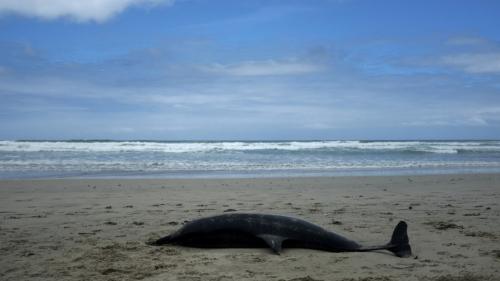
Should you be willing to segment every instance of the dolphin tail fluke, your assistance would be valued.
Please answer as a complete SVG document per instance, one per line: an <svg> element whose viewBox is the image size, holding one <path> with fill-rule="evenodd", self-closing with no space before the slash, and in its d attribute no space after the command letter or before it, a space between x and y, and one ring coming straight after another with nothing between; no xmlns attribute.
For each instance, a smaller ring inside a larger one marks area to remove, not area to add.
<svg viewBox="0 0 500 281"><path fill-rule="evenodd" d="M389 243L389 248L386 249L392 252L397 256L400 257L408 257L412 255L411 248L409 244L409 239L407 233L407 225L404 221L400 221L393 231L392 237Z"/></svg>
<svg viewBox="0 0 500 281"><path fill-rule="evenodd" d="M147 243L150 245L156 246L166 244L168 244L172 242L172 238L171 235L169 235L154 241Z"/></svg>

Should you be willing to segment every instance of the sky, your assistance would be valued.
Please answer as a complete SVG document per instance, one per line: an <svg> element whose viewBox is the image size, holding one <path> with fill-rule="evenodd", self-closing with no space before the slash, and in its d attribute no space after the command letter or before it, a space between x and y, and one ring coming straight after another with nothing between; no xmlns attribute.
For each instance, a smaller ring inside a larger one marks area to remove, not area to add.
<svg viewBox="0 0 500 281"><path fill-rule="evenodd" d="M78 1L56 0L0 0L0 139L139 139L162 140L247 140L406 139L500 139L500 1L432 1L290 0L286 1L178 0L100 0Z"/></svg>

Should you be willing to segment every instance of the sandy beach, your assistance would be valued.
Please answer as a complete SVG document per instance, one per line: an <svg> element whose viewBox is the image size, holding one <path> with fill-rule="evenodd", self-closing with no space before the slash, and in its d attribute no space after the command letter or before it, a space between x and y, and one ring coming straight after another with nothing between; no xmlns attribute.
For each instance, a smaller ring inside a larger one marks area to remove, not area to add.
<svg viewBox="0 0 500 281"><path fill-rule="evenodd" d="M500 174L461 175L349 177L230 179L192 179L188 180L128 179L0 180L0 280L287 280L385 280L500 280ZM154 247L144 243L176 231L185 221L225 212L253 212L289 215L305 219L357 241L372 244L389 241L392 230L399 220L405 220L409 226L410 243L413 249L413 258L396 258L388 252L348 253L332 253L306 249L286 249L282 255L275 255L268 249L202 249L173 246Z"/></svg>

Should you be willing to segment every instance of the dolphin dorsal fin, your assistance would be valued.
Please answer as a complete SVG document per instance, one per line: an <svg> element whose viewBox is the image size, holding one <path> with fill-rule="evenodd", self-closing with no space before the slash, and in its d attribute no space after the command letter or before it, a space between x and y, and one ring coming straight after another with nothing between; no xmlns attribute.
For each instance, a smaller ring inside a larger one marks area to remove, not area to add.
<svg viewBox="0 0 500 281"><path fill-rule="evenodd" d="M263 234L256 236L264 240L273 251L277 254L281 254L282 250L282 242L287 239L281 236L280 236L268 234Z"/></svg>

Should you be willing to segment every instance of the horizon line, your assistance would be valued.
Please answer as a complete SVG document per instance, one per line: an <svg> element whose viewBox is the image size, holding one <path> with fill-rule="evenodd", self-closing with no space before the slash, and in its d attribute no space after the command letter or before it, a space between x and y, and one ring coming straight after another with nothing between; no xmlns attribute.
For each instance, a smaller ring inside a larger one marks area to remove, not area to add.
<svg viewBox="0 0 500 281"><path fill-rule="evenodd" d="M500 139L491 139L469 138L471 139L460 138L456 139L452 138L442 138L402 139L330 139L177 139L125 139L97 139L91 138L89 139L0 139L0 141L27 142L316 142L339 141L349 141L372 142L380 142L384 141L391 142L402 141L400 142L423 141L434 141L438 142L453 141L500 141Z"/></svg>

